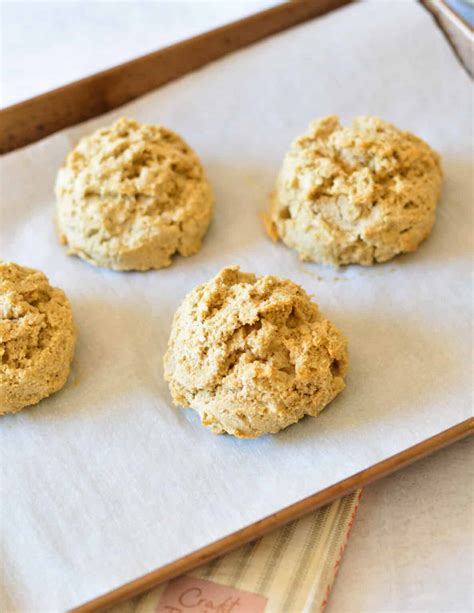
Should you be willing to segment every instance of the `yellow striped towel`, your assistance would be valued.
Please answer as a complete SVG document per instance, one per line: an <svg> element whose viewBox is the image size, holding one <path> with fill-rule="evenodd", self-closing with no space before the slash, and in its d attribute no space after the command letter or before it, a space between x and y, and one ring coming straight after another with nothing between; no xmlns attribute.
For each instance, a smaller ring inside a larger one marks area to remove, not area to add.
<svg viewBox="0 0 474 613"><path fill-rule="evenodd" d="M361 489L350 494L224 556L208 563L183 576L163 584L143 595L114 608L113 613L309 613L322 611L326 605L331 587L334 581L358 506L361 494Z"/></svg>

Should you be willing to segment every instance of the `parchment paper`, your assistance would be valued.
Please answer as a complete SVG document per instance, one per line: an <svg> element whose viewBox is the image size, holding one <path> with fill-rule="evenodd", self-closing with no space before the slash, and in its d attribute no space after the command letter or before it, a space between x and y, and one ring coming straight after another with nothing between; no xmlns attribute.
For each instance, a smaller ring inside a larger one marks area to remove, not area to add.
<svg viewBox="0 0 474 613"><path fill-rule="evenodd" d="M72 303L80 337L71 376L64 390L30 410L1 419L2 551L1 601L7 610L55 610L73 607L205 545L470 417L470 238L472 214L470 82L426 10L411 2L377 2L354 5L295 28L227 57L119 110L4 157L2 164L1 257L46 271L52 283L65 289ZM174 410L163 376L162 360L174 311L186 293L228 264L240 264L243 270L286 276L301 284L349 338L351 361L346 391L317 419L308 418L276 436L248 442L210 434L191 412ZM313 117L336 112L346 121L358 114L376 114L420 135L442 154L446 179L435 231L419 252L370 269L353 267L339 271L300 262L291 250L269 241L257 216L273 186L282 157L294 136L302 132ZM53 204L52 186L58 166L78 138L124 114L149 122L161 122L182 134L202 157L217 196L216 216L199 255L176 259L169 269L146 273L114 273L66 256L56 239L52 222Z"/></svg>

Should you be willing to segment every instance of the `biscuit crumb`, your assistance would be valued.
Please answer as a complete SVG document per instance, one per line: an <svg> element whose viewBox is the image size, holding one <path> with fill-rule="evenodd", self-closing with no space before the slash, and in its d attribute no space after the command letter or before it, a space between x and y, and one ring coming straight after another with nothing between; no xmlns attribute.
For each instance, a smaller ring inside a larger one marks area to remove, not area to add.
<svg viewBox="0 0 474 613"><path fill-rule="evenodd" d="M258 214L263 224L265 230L270 239L274 242L277 242L279 238L277 230L275 225L271 218L269 211L262 211Z"/></svg>

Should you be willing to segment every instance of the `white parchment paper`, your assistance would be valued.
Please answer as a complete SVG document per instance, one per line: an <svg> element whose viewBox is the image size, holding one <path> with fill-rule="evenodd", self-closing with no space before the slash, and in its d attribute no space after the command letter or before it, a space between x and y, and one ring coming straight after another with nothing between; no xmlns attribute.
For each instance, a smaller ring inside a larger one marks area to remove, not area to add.
<svg viewBox="0 0 474 613"><path fill-rule="evenodd" d="M65 289L72 303L80 337L71 376L64 390L32 409L0 420L2 564L0 601L7 610L58 610L78 605L251 523L466 419L470 414L470 238L472 215L470 81L428 13L420 5L405 1L356 4L283 33L212 64L119 110L9 155L2 160L1 257L44 270L52 283ZM174 410L163 376L162 359L175 309L187 292L228 264L240 264L243 270L286 276L301 284L349 338L351 361L346 391L317 419L308 418L276 436L248 442L210 434L191 412ZM351 267L341 271L300 263L293 252L268 240L257 216L272 188L282 158L294 136L302 132L313 117L338 112L345 122L357 114L376 114L420 135L442 154L446 178L435 231L418 252L372 268ZM57 242L52 222L54 177L63 157L81 136L125 113L145 122L161 122L180 133L200 154L218 198L215 219L198 256L179 258L166 270L143 273L114 273L66 256Z"/></svg>

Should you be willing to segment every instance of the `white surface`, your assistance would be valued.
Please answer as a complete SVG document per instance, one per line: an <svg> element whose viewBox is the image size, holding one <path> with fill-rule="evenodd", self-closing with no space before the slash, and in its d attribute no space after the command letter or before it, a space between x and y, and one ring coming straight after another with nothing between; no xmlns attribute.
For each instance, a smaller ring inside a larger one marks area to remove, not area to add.
<svg viewBox="0 0 474 613"><path fill-rule="evenodd" d="M471 613L474 609L473 593L474 541L473 508L474 472L474 439L462 441L420 462L365 489L340 570L330 597L327 613L408 613Z"/></svg>
<svg viewBox="0 0 474 613"><path fill-rule="evenodd" d="M270 7L278 2L269 0L225 1L113 1L84 0L78 3L67 0L30 2L1 0L0 4L1 18L0 55L1 77L0 106L7 106L147 53Z"/></svg>
<svg viewBox="0 0 474 613"><path fill-rule="evenodd" d="M5 163L21 165L22 176L34 176L34 181L20 184L10 180L4 201L13 232L2 236L2 255L44 269L55 283L64 287L73 301L81 337L74 369L80 381L36 409L3 421L2 461L8 496L3 518L8 534L2 571L5 602L33 608L71 605L126 580L159 564L175 534L177 548L218 536L220 509L238 493L239 505L226 508L229 529L270 511L281 493L282 475L289 479L286 497L295 499L356 468L361 449L367 462L395 452L400 442L393 435L396 425L410 419L410 428L402 434L407 445L423 437L428 429L441 429L462 416L455 395L470 376L461 369L469 363L458 342L466 312L465 286L459 284L456 313L446 306L446 291L432 292L442 273L451 278L459 272L469 225L460 227L452 211L468 205L469 125L467 101L469 83L427 15L417 6L384 3L384 8L356 6L238 54L170 86L134 106L137 119L160 120L181 132L201 154L219 198L217 218L200 255L176 262L169 271L126 276L128 293L123 294L123 276L92 269L80 261L65 258L56 244L50 222L52 170L42 173L52 141L56 166L71 143L62 135L33 147L23 160L14 154ZM237 262L258 272L286 272L314 293L325 311L348 333L353 353L348 390L319 420L307 420L276 438L247 443L212 437L188 416L171 411L159 364L172 314L179 300L168 288L179 285L180 295L215 272L220 264ZM376 112L426 137L443 155L448 178L439 222L431 240L416 254L370 271L351 269L340 275L312 266L301 267L289 250L266 242L254 216L272 185L279 162L291 138L314 116L338 110L346 118L359 112ZM167 454L186 459L186 475L209 489L210 497L196 499L197 491L182 492L182 480L173 491L154 492L161 479L169 479L172 462L165 462ZM171 505L189 507L196 515L178 536L172 528L181 510L157 504L159 496L168 497ZM401 294L408 278L424 274L416 292L417 304L441 326L421 318L409 292ZM370 399L375 382L383 379L384 394L376 406ZM254 500L232 464L244 463ZM216 488L217 467L225 462L228 479ZM175 429L174 439L160 438L159 422ZM349 48L336 56L331 52L335 40L343 40ZM255 92L258 83L272 101L271 110ZM233 222L235 209L246 232L236 236ZM100 124L101 120L72 131L73 139ZM203 530L196 530L200 512L211 516ZM413 360L392 351L403 341ZM258 128L241 130L241 123L258 117ZM141 391L130 389L130 374L139 376ZM219 115L225 123L225 136L210 119ZM397 22L401 28L390 38L386 36L388 24ZM290 66L272 55L284 47ZM33 512L38 523L32 536L26 537ZM326 452L339 448L339 461L330 462ZM136 544L142 541L140 549L125 553L123 543ZM139 340L125 356L122 349L132 337ZM107 282L115 295L96 296ZM17 504L27 496L32 509L27 513ZM371 280L366 293L359 295L356 285ZM242 70L229 89L225 76ZM425 370L424 353L434 360L434 369ZM257 242L269 257L264 262L257 255ZM154 398L167 399L159 414ZM28 226L20 216L33 207ZM282 91L293 91L292 109ZM112 387L106 380L109 370L116 374ZM20 485L26 476L31 487L27 493ZM291 468L288 461L300 459L301 466ZM429 57L437 69L425 70ZM238 87L239 97L227 97ZM71 478L79 465L82 475ZM158 308L166 321L158 322ZM168 542L158 538L163 529ZM294 64L301 67L295 80ZM448 239L456 231L455 245ZM448 71L450 88L444 88ZM145 470L145 459L154 465ZM311 52L317 39L318 53ZM333 276L345 278L334 284ZM409 49L400 57L399 48Z"/></svg>

